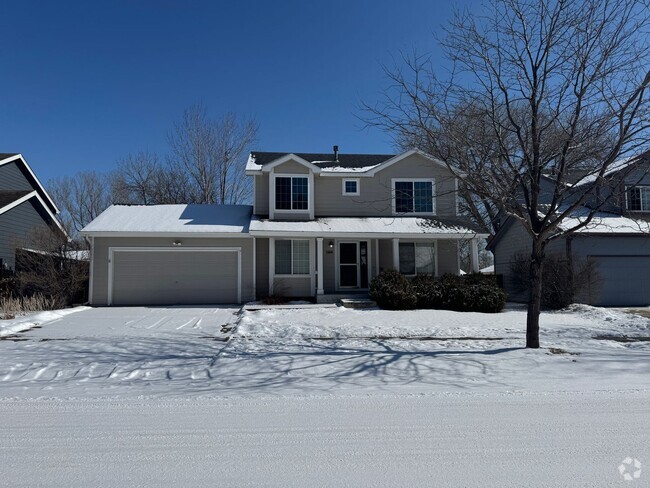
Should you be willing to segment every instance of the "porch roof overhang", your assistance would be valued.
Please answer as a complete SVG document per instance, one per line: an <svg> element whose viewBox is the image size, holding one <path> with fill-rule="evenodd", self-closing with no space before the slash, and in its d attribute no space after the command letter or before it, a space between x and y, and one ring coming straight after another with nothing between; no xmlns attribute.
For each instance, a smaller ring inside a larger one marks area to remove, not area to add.
<svg viewBox="0 0 650 488"><path fill-rule="evenodd" d="M251 235L263 237L286 237L290 236L317 237L378 238L412 238L457 239L483 238L489 236L472 228L467 223L451 219L412 217L325 217L307 221L283 221L263 219L253 215L250 225L249 231Z"/></svg>

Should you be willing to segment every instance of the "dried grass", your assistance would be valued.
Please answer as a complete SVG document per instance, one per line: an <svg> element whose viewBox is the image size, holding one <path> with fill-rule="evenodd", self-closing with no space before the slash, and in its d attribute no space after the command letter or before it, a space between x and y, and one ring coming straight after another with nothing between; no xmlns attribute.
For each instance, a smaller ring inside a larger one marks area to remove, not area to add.
<svg viewBox="0 0 650 488"><path fill-rule="evenodd" d="M28 297L13 298L11 297L0 297L0 318L5 320L15 318L16 314L36 312L47 310L57 309L59 304L57 300L53 298L49 298L39 294Z"/></svg>

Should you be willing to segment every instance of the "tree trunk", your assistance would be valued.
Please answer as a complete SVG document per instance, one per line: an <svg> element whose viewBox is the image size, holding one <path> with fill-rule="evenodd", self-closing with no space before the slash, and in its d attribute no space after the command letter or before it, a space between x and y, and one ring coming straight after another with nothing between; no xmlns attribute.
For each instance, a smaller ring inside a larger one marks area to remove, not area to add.
<svg viewBox="0 0 650 488"><path fill-rule="evenodd" d="M526 348L540 348L539 337L539 320L541 309L542 287L542 275L544 256L544 247L542 243L533 240L533 247L531 255L530 270L530 290L527 313Z"/></svg>

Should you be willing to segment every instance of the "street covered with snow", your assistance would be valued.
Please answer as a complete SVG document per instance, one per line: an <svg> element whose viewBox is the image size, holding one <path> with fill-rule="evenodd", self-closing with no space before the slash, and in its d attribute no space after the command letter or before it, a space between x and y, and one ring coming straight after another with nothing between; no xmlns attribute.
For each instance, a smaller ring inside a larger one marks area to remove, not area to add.
<svg viewBox="0 0 650 488"><path fill-rule="evenodd" d="M96 308L33 319L30 331L7 333L0 342L0 448L3 486L367 486L610 486L624 481L618 466L629 456L650 467L650 319L638 315L578 305L559 312L542 314L540 350L525 350L524 345L525 311L514 307L500 314L423 311L397 312L335 308L271 309L239 312L238 308ZM648 486L650 476L643 472L635 486Z"/></svg>

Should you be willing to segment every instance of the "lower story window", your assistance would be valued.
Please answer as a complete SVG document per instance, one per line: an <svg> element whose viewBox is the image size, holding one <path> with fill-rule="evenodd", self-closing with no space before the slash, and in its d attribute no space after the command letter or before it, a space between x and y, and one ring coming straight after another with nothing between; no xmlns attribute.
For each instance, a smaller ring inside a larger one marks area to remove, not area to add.
<svg viewBox="0 0 650 488"><path fill-rule="evenodd" d="M399 242L399 267L400 273L407 275L435 275L435 248L434 243Z"/></svg>
<svg viewBox="0 0 650 488"><path fill-rule="evenodd" d="M275 275L310 275L310 248L308 240L275 240Z"/></svg>

